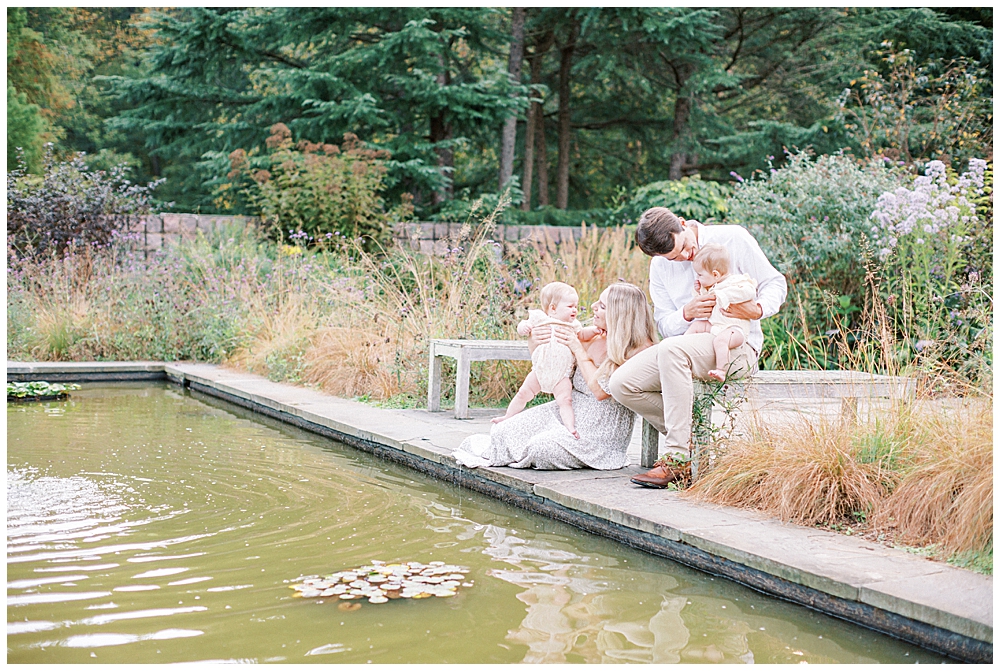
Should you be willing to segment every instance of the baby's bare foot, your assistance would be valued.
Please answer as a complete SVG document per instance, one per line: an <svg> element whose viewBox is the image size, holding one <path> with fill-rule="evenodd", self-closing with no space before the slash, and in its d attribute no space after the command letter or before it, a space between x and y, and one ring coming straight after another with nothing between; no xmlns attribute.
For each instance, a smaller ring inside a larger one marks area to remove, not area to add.
<svg viewBox="0 0 1000 671"><path fill-rule="evenodd" d="M507 417L505 416L499 416L501 417L496 417L492 419L491 418L491 423L496 424L497 424L504 421Z"/></svg>
<svg viewBox="0 0 1000 671"><path fill-rule="evenodd" d="M574 430L570 432L574 437L575 439L580 440L581 438L579 434L576 430Z"/></svg>
<svg viewBox="0 0 1000 671"><path fill-rule="evenodd" d="M725 372L719 369L713 369L708 372L708 376L712 379L720 382L724 382L726 377Z"/></svg>

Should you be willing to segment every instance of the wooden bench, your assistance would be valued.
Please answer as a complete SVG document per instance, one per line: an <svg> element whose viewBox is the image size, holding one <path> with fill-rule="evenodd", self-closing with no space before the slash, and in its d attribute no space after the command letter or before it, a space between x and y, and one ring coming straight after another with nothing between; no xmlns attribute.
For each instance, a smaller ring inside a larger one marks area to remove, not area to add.
<svg viewBox="0 0 1000 671"><path fill-rule="evenodd" d="M913 381L906 378L876 375L854 371L760 371L749 379L735 382L739 385L745 384L748 398L756 401L776 399L841 399L841 413L850 416L856 415L859 398L885 398L912 395L914 388ZM526 340L457 340L431 339L430 344L430 369L428 389L428 411L440 411L441 371L443 357L455 358L457 364L455 405L455 418L467 420L471 362L489 360L531 360ZM643 467L651 468L658 457L659 433L644 419L641 430L642 442L640 462ZM695 394L707 393L708 384L695 380Z"/></svg>
<svg viewBox="0 0 1000 671"><path fill-rule="evenodd" d="M455 401L455 417L460 420L469 418L468 406L470 375L470 365L472 361L499 360L531 360L527 340L460 340L432 339L430 343L429 362L430 366L428 388L428 410L432 412L440 411L440 400L442 369L442 358L447 357L455 359L457 367Z"/></svg>

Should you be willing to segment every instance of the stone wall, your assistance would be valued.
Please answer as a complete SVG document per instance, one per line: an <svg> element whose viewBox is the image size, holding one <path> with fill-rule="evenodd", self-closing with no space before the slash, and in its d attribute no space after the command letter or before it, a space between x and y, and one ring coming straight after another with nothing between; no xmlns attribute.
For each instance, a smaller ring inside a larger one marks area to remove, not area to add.
<svg viewBox="0 0 1000 671"><path fill-rule="evenodd" d="M173 213L150 215L143 218L133 230L139 235L141 245L147 253L183 239L193 239L199 231L209 232L228 224L255 225L259 222L258 218L239 215L204 215ZM393 225L395 237L402 244L425 253L444 254L448 248L448 241L458 239L465 224L434 222L407 222ZM555 243L572 239L579 240L581 236L581 227L533 226L516 226L498 225L492 239L510 242L529 239L541 240L547 237Z"/></svg>
<svg viewBox="0 0 1000 671"><path fill-rule="evenodd" d="M442 255L447 252L449 240L453 241L458 239L465 224L434 222L408 222L393 225L396 239L402 244L425 253ZM535 226L498 225L490 238L500 241L512 242L529 239L542 240L547 237L554 242L566 241L570 239L579 240L582 234L581 227Z"/></svg>
<svg viewBox="0 0 1000 671"><path fill-rule="evenodd" d="M256 218L244 216L222 215L205 215L170 213L157 215L147 215L133 228L133 232L139 235L139 242L145 252L155 251L170 243L175 243L182 239L193 239L199 231L208 232L227 224L253 225L257 222Z"/></svg>

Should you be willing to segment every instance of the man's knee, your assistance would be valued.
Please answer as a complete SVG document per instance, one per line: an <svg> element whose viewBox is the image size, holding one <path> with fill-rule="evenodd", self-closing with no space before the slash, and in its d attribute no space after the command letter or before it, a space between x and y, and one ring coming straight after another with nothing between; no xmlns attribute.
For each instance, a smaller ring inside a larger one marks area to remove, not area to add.
<svg viewBox="0 0 1000 671"><path fill-rule="evenodd" d="M669 338L664 340L658 345L657 358L662 371L664 366L671 366L682 365L689 360L687 355L682 346L684 344Z"/></svg>
<svg viewBox="0 0 1000 671"><path fill-rule="evenodd" d="M627 397L628 393L625 388L625 376L621 374L621 368L612 373L610 378L608 378L608 389L611 393L611 397L620 403L622 402L622 399Z"/></svg>

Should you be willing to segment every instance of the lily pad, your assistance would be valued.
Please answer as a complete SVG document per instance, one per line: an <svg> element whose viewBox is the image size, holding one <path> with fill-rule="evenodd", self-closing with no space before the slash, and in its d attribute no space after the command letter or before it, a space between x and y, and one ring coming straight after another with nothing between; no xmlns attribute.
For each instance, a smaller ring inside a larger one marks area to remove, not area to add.
<svg viewBox="0 0 1000 671"><path fill-rule="evenodd" d="M433 597L444 598L457 595L459 587L471 587L473 582L463 582L470 571L467 567L452 565L439 561L423 564L419 562L389 563L373 559L369 564L336 572L323 577L311 576L300 578L301 582L290 586L295 592L292 596L301 598L336 597L344 601L337 606L342 610L355 610L360 607L360 603L349 603L353 600L367 598L371 604L379 604L398 599L421 599Z"/></svg>

